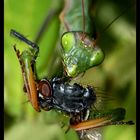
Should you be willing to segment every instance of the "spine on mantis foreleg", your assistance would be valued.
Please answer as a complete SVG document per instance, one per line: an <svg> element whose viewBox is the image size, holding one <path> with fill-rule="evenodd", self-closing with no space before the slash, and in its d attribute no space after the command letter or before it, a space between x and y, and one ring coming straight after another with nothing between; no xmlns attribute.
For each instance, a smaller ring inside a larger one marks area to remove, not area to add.
<svg viewBox="0 0 140 140"><path fill-rule="evenodd" d="M75 77L79 74L84 72L88 69L92 67L100 64L104 59L104 54L101 49L96 46L95 43L93 36L94 31L93 28L94 27L90 13L91 7L93 3L93 1L89 0L75 0L77 1L71 0L65 0L65 3L64 8L60 15L61 25L60 33L61 39L62 53L64 70L69 77Z"/></svg>

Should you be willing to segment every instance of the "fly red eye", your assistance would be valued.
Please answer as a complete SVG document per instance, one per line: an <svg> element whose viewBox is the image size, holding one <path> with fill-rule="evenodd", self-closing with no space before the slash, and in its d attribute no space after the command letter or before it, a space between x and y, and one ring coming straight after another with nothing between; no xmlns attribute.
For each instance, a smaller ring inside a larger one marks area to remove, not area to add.
<svg viewBox="0 0 140 140"><path fill-rule="evenodd" d="M48 81L45 79L41 80L38 84L38 90L41 95L45 98L45 97L49 97L52 96L52 91L51 86L49 82L50 81Z"/></svg>

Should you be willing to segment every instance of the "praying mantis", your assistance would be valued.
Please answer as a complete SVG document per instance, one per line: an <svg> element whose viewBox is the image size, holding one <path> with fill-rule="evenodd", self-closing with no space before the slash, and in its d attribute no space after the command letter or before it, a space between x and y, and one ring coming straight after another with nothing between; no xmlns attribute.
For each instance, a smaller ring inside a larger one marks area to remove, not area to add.
<svg viewBox="0 0 140 140"><path fill-rule="evenodd" d="M85 27L81 26L82 27L82 31L85 29L83 28ZM83 36L84 38L84 33ZM69 0L69 2L70 2L70 1ZM86 6L85 5L85 7L86 7ZM83 19L82 18L82 20L83 20ZM64 21L63 20L63 22L64 22ZM86 24L85 23L85 25L86 25Z"/></svg>

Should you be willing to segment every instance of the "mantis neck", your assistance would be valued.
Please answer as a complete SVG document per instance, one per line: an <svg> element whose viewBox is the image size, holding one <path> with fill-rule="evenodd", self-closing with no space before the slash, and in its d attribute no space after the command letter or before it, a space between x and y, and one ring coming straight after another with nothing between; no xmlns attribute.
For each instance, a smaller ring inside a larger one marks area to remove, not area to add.
<svg viewBox="0 0 140 140"><path fill-rule="evenodd" d="M93 1L91 0L84 0L84 10L82 4L82 0L65 0L65 3L64 8L61 13L60 15L61 27L60 32L61 36L64 32L71 31L78 31L85 32L92 36L93 36L94 29L93 29L94 27L93 22L91 17L91 13L90 11L92 4L93 6Z"/></svg>

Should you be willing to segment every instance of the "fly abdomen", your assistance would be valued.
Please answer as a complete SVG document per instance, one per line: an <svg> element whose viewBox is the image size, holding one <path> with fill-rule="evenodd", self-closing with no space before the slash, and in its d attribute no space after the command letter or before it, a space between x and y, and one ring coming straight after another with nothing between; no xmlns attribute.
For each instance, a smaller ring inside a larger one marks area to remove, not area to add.
<svg viewBox="0 0 140 140"><path fill-rule="evenodd" d="M70 83L62 82L63 83L59 82L53 82L52 86L53 88L53 103L54 108L59 108L64 111L68 113L76 112L80 112L89 108L96 100L96 96L92 87L87 87L85 88L80 85L76 83L72 85L68 84Z"/></svg>

